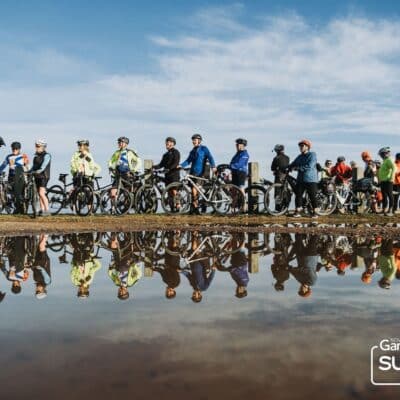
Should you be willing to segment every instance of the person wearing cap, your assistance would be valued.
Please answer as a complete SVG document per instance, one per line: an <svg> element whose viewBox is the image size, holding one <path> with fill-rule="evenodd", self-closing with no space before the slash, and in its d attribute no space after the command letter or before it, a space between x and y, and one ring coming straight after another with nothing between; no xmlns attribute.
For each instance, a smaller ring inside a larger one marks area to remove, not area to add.
<svg viewBox="0 0 400 400"><path fill-rule="evenodd" d="M394 201L393 209L393 213L397 213L399 207L400 189L400 153L396 153L395 158L395 163L396 169L393 180Z"/></svg>
<svg viewBox="0 0 400 400"><path fill-rule="evenodd" d="M7 155L4 161L0 166L0 173L4 171L7 167L9 168L8 175L8 182L12 188L15 200L15 207L14 214L19 214L24 212L23 206L22 195L25 183L24 171L28 170L29 161L28 156L24 153L21 152L21 142L11 142L11 153Z"/></svg>
<svg viewBox="0 0 400 400"><path fill-rule="evenodd" d="M345 163L345 157L340 155L337 159L337 163L333 166L330 172L331 176L335 178L335 182L338 186L339 185L347 184L348 182L352 177L352 170L350 166Z"/></svg>
<svg viewBox="0 0 400 400"><path fill-rule="evenodd" d="M394 203L393 190L393 181L395 174L396 170L396 166L390 156L390 147L384 147L379 150L378 154L383 160L382 164L378 171L378 177L382 193L383 199L383 211L384 215L389 216L393 216L393 207Z"/></svg>
<svg viewBox="0 0 400 400"><path fill-rule="evenodd" d="M35 282L36 287L35 292L35 297L39 300L44 299L47 295L47 287L51 282L50 259L47 253L46 247L47 239L48 235L40 234L39 244L36 253L34 261L32 265L33 279Z"/></svg>
<svg viewBox="0 0 400 400"><path fill-rule="evenodd" d="M312 217L317 217L316 211L317 207L317 201L316 197L318 186L317 158L315 152L311 152L311 142L306 139L299 141L298 145L301 153L296 158L288 167L289 170L298 170L297 183L295 189L295 201L296 211L293 217L300 217L303 203L303 195L305 191L308 193L313 210Z"/></svg>
<svg viewBox="0 0 400 400"><path fill-rule="evenodd" d="M175 138L171 137L167 137L165 140L165 146L167 151L163 155L161 161L157 164L152 167L155 169L166 169L165 178L165 185L167 185L174 182L178 182L180 178L180 175L178 167L180 162L180 152L175 148L176 142Z"/></svg>
<svg viewBox="0 0 400 400"><path fill-rule="evenodd" d="M199 177L203 177L205 173L205 166L207 161L209 162L213 172L216 172L216 165L213 157L211 153L207 147L201 144L202 142L202 136L199 134L195 134L191 137L192 141L193 147L188 156L186 160L180 164L180 168L187 168L190 164L190 174ZM192 207L191 214L200 214L200 211L198 207L198 193L196 188L192 186Z"/></svg>
<svg viewBox="0 0 400 400"><path fill-rule="evenodd" d="M93 157L89 150L89 141L85 139L77 141L78 149L73 155L71 160L70 167L71 172L73 179L73 184L75 188L81 184L88 184L93 185L93 177L99 174L101 167L95 162Z"/></svg>
<svg viewBox="0 0 400 400"><path fill-rule="evenodd" d="M280 144L276 144L273 151L275 151L276 155L273 159L271 165L271 170L274 176L274 183L282 183L286 175L286 171L288 167L290 162L290 158L284 153L284 145Z"/></svg>
<svg viewBox="0 0 400 400"><path fill-rule="evenodd" d="M133 174L141 170L142 162L136 151L131 148L128 148L129 138L122 136L117 139L118 146L118 150L115 151L111 157L108 163L109 170L115 177L115 173L116 174L123 179L129 181ZM115 199L117 192L118 180L115 178L112 184L113 188L111 190L111 198Z"/></svg>
<svg viewBox="0 0 400 400"><path fill-rule="evenodd" d="M113 255L112 260L109 266L108 274L110 278L118 288L117 298L121 300L127 300L129 297L129 288L137 283L142 276L142 271L138 263L134 258L134 254L130 246L121 246L121 244L118 240L118 236L114 235L110 243L110 247Z"/></svg>
<svg viewBox="0 0 400 400"><path fill-rule="evenodd" d="M243 194L245 194L244 190L244 186L245 186L248 173L248 169L249 155L246 149L247 143L247 139L239 138L235 140L236 146L236 152L232 159L230 163L230 168L232 172L232 184L238 186Z"/></svg>
<svg viewBox="0 0 400 400"><path fill-rule="evenodd" d="M41 211L40 213L43 215L49 215L49 205L48 200L46 194L46 190L47 184L50 178L51 156L47 151L47 144L44 140L40 139L35 141L35 147L36 151L33 160L32 168L29 172L33 173L35 177L35 182L38 192Z"/></svg>

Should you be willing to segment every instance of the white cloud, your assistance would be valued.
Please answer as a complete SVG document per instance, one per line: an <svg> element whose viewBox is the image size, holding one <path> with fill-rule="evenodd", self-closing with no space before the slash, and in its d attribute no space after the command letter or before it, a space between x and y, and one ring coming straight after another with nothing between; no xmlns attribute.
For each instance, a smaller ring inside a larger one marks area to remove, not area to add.
<svg viewBox="0 0 400 400"><path fill-rule="evenodd" d="M15 136L28 142L38 135L48 137L51 150L57 155L56 170L66 170L70 154L74 150L73 139L87 136L94 144L94 152L103 164L111 152L116 137L122 134L130 136L142 157L158 159L163 149L163 138L168 135L175 135L184 154L189 150L191 133L197 129L203 132L207 142L219 162L228 162L234 150L233 139L239 135L247 137L252 158L266 165L271 158L270 150L276 142L287 143L290 154L295 156L297 139L306 135L314 141L321 159L337 157L336 152L345 154L348 158L357 158L360 151L369 147L373 152L382 143L400 133L400 112L395 108L399 103L400 67L400 21L351 17L333 20L325 26L316 27L296 15L259 18L257 24L244 23L240 15L244 7L238 4L232 8L203 9L191 17L197 21L196 34L182 32L180 36L150 36L156 51L152 55L158 67L157 72L145 75L103 75L92 61L75 59L51 49L19 54L16 48L11 63L0 62L0 73L10 79L0 81L1 133L9 142ZM19 68L22 73L12 74L12 68ZM340 141L346 142L339 150Z"/></svg>

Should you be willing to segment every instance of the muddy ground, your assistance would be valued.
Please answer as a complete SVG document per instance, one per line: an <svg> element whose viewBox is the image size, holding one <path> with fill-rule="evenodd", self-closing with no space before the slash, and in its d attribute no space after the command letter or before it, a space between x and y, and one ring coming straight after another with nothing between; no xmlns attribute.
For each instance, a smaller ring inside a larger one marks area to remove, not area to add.
<svg viewBox="0 0 400 400"><path fill-rule="evenodd" d="M259 215L249 216L245 215L224 217L209 215L199 216L183 215L177 216L161 215L137 215L113 216L105 216L99 215L84 217L79 217L75 215L66 215L39 217L34 219L28 216L18 216L0 215L0 234L7 235L35 234L40 232L53 233L67 233L97 231L130 231L153 230L191 230L214 231L272 232L288 232L321 233L326 232L340 234L367 236L372 234L389 235L400 235L400 216L388 217L377 215L358 216L354 215L335 215L327 217L321 217L315 221L309 218L275 217Z"/></svg>

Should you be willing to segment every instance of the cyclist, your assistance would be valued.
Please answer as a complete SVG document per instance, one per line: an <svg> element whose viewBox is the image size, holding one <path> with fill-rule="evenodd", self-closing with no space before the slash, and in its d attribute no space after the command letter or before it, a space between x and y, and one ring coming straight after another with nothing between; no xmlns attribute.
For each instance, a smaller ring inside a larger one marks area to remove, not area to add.
<svg viewBox="0 0 400 400"><path fill-rule="evenodd" d="M125 180L129 180L134 173L138 172L141 168L142 163L140 158L135 150L128 148L129 140L127 137L123 136L118 138L117 142L119 148L113 154L108 164L110 172L114 175L116 174L120 177ZM112 184L114 186L111 190L111 198L115 199L117 192L118 182L115 178Z"/></svg>
<svg viewBox="0 0 400 400"><path fill-rule="evenodd" d="M399 207L400 187L400 153L395 154L395 160L396 170L393 183L394 183L393 189L395 190L394 201L393 212L396 213Z"/></svg>
<svg viewBox="0 0 400 400"><path fill-rule="evenodd" d="M233 157L230 163L230 168L232 172L232 183L240 188L241 192L245 195L244 188L248 172L249 155L246 149L247 144L247 140L239 137L236 141L236 146L237 152Z"/></svg>
<svg viewBox="0 0 400 400"><path fill-rule="evenodd" d="M24 171L28 168L29 160L26 154L21 152L21 142L11 142L11 153L8 155L0 166L0 172L3 172L6 167L9 167L8 179L8 183L11 185L15 199L15 209L14 214L23 213L23 204L22 197L24 185L25 184Z"/></svg>
<svg viewBox="0 0 400 400"><path fill-rule="evenodd" d="M40 214L45 215L49 215L49 207L48 200L46 194L46 187L50 177L51 155L47 151L47 143L42 139L38 139L35 143L36 152L33 159L33 164L31 170L29 171L35 175L35 182L37 187L41 209Z"/></svg>
<svg viewBox="0 0 400 400"><path fill-rule="evenodd" d="M317 217L316 211L317 207L317 201L316 196L318 184L317 161L316 153L310 151L311 147L311 141L304 139L298 142L300 153L296 158L288 167L289 170L298 170L297 183L295 189L295 201L296 211L293 217L300 217L302 208L304 190L308 193L313 210L312 213L312 217Z"/></svg>
<svg viewBox="0 0 400 400"><path fill-rule="evenodd" d="M331 176L335 177L335 183L338 185L342 185L347 183L352 176L352 170L350 166L345 163L345 157L340 155L337 159L337 163L333 166L330 172Z"/></svg>
<svg viewBox="0 0 400 400"><path fill-rule="evenodd" d="M180 161L180 152L175 148L176 142L175 138L171 137L167 137L165 140L166 151L163 155L161 160L159 164L153 166L154 169L163 169L167 170L165 177L165 185L167 185L174 182L178 182L180 177L178 166Z"/></svg>
<svg viewBox="0 0 400 400"><path fill-rule="evenodd" d="M40 236L38 248L37 247L35 258L32 265L33 279L35 282L36 287L35 292L35 297L39 300L44 299L47 295L47 287L51 282L51 270L50 259L47 253L46 247L48 235L41 234Z"/></svg>
<svg viewBox="0 0 400 400"><path fill-rule="evenodd" d="M365 165L364 170L364 178L368 178L372 181L376 182L377 169L376 165L372 159L370 152L366 151L361 152L361 157L364 162Z"/></svg>
<svg viewBox="0 0 400 400"><path fill-rule="evenodd" d="M211 153L207 147L201 144L202 140L202 136L199 134L195 134L191 137L193 145L193 148L190 152L186 160L180 164L180 168L184 168L190 165L190 174L199 177L203 177L205 172L205 165L208 160L214 173L216 172L216 168L214 159ZM196 188L192 186L192 194L193 200L191 213L194 214L199 215L200 213L198 206L198 192Z"/></svg>
<svg viewBox="0 0 400 400"><path fill-rule="evenodd" d="M284 149L284 145L280 144L276 144L274 147L274 151L276 152L276 156L273 159L271 166L271 171L272 171L275 178L273 183L283 183L285 176L285 172L290 162L290 160L288 156L284 153L285 147Z"/></svg>
<svg viewBox="0 0 400 400"><path fill-rule="evenodd" d="M393 216L393 207L394 203L393 192L393 181L396 169L396 167L390 155L390 147L382 147L378 153L383 161L378 171L378 176L381 188L383 199L383 209L384 215L389 216Z"/></svg>
<svg viewBox="0 0 400 400"><path fill-rule="evenodd" d="M331 176L332 165L333 163L331 160L327 159L326 161L325 159L324 168L323 166L320 170L321 174L321 180L325 180L331 178L332 174Z"/></svg>

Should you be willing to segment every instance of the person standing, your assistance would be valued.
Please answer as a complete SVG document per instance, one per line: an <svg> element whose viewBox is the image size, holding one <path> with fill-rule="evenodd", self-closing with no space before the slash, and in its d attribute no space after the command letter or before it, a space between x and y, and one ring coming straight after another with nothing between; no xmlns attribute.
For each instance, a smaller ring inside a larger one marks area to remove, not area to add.
<svg viewBox="0 0 400 400"><path fill-rule="evenodd" d="M34 174L35 178L35 182L38 192L40 205L41 209L40 213L43 215L48 215L49 211L49 205L48 200L46 194L46 190L47 184L50 178L51 155L47 151L47 144L44 140L40 139L35 142L36 152L33 160L33 164L30 172Z"/></svg>
<svg viewBox="0 0 400 400"><path fill-rule="evenodd" d="M211 153L207 147L201 144L202 142L202 136L199 134L194 134L191 138L193 147L188 156L186 160L182 163L180 165L181 168L187 168L190 164L190 174L197 177L204 177L205 171L206 162L209 162L213 172L216 172L216 165L213 157ZM192 208L191 213L199 216L200 212L198 205L198 192L196 188L192 186Z"/></svg>
<svg viewBox="0 0 400 400"><path fill-rule="evenodd" d="M290 161L289 157L284 153L284 145L280 144L276 144L274 148L276 155L273 159L271 166L271 171L273 172L274 178L274 183L283 183L283 181L286 175L286 171L289 165Z"/></svg>
<svg viewBox="0 0 400 400"><path fill-rule="evenodd" d="M395 163L396 169L393 182L393 184L394 182L393 189L395 193L394 198L393 213L397 213L399 205L400 189L400 153L395 154Z"/></svg>
<svg viewBox="0 0 400 400"><path fill-rule="evenodd" d="M337 159L337 163L333 166L330 172L331 176L335 178L335 184L339 185L343 185L348 183L348 182L352 177L352 170L350 166L345 163L345 161L346 161L344 156L339 156Z"/></svg>
<svg viewBox="0 0 400 400"><path fill-rule="evenodd" d="M393 216L393 207L394 203L393 190L393 180L395 175L396 167L390 155L390 147L382 147L378 153L383 161L378 171L378 177L381 188L383 199L383 211L384 215L389 216Z"/></svg>
<svg viewBox="0 0 400 400"><path fill-rule="evenodd" d="M236 142L236 150L237 150L230 163L230 168L232 172L232 184L238 186L243 194L244 196L244 186L245 186L248 173L248 169L249 155L246 149L247 144L247 140L242 138L237 138L235 144Z"/></svg>
<svg viewBox="0 0 400 400"><path fill-rule="evenodd" d="M317 158L315 152L311 152L311 142L306 139L302 139L298 144L300 150L300 154L296 158L289 166L289 170L298 170L297 183L295 189L295 201L296 211L293 217L300 217L302 209L303 195L305 191L308 193L311 203L312 209L312 216L313 218L317 217L316 211L317 209L317 201L316 197L318 185Z"/></svg>
<svg viewBox="0 0 400 400"><path fill-rule="evenodd" d="M165 146L167 151L163 155L161 161L157 164L152 167L155 169L166 169L165 176L165 185L169 185L171 183L179 181L180 177L179 169L178 168L180 160L180 153L175 147L176 143L176 139L172 137L167 137L165 140Z"/></svg>

